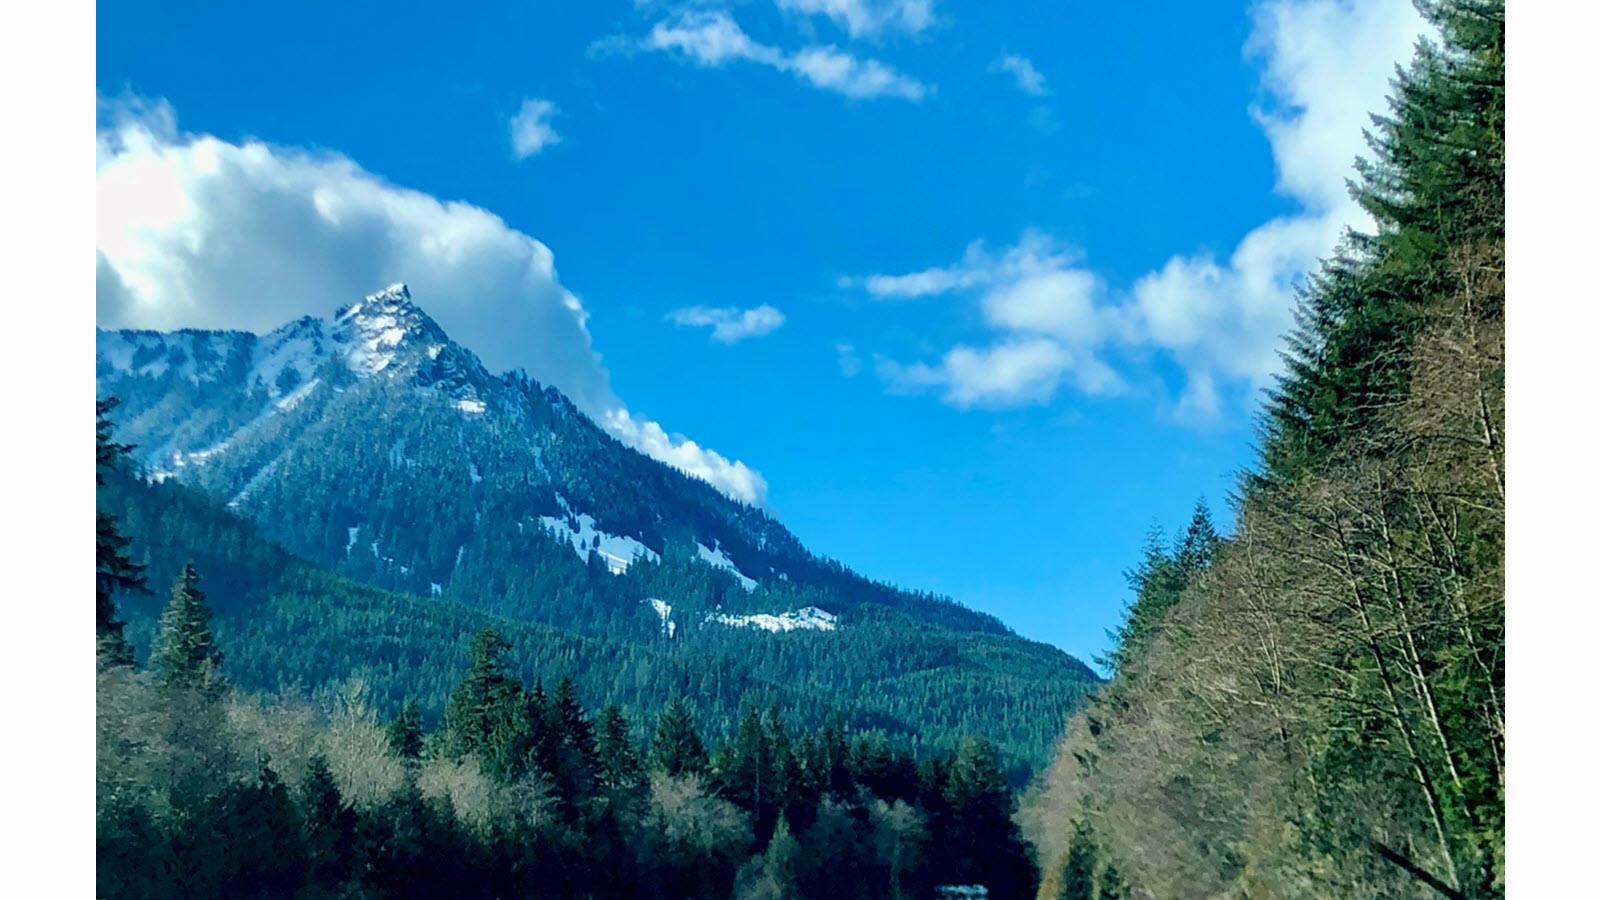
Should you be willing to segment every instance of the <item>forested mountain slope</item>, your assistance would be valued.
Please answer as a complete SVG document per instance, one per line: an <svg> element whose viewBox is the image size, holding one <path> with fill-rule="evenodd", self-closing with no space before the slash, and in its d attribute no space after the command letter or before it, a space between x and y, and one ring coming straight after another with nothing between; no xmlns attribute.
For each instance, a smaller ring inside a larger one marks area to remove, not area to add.
<svg viewBox="0 0 1600 900"><path fill-rule="evenodd" d="M879 728L913 750L948 748L968 732L993 739L1019 773L1042 762L1062 720L1095 677L1084 665L1051 647L1020 639L991 618L942 599L878 585L809 553L775 519L618 443L557 393L518 375L492 376L395 286L323 319L302 319L264 336L240 332L100 332L97 358L100 391L118 397L116 438L133 444L136 466L110 476L101 491L101 509L123 521L135 554L162 581L194 559L219 615L230 678L250 689L316 691L360 677L381 712L414 698L432 716L461 672L470 635L491 622L512 638L516 671L531 679L572 675L596 703L615 702L649 715L674 695L694 697L712 734L731 728L742 704L780 704L802 725L838 718L853 728ZM137 646L152 629L156 606L137 597L122 601Z"/></svg>
<svg viewBox="0 0 1600 900"><path fill-rule="evenodd" d="M1155 542L1131 578L1136 595L1112 659L1116 676L1073 718L1057 759L1025 812L1047 873L1041 897L1496 897L1504 894L1504 124L1504 9L1490 0L1444 0L1423 6L1443 34L1443 44L1422 46L1373 130L1373 153L1354 189L1379 226L1373 234L1354 235L1305 290L1284 376L1262 415L1261 457L1241 483L1235 533L1220 541Z"/></svg>

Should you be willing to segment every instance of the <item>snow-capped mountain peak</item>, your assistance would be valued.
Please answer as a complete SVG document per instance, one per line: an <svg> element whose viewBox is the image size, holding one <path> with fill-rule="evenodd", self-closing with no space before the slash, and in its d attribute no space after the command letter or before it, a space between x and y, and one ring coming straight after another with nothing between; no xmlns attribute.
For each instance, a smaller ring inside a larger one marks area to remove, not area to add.
<svg viewBox="0 0 1600 900"><path fill-rule="evenodd" d="M443 343L448 340L437 324L413 303L408 287L402 283L397 283L338 310L332 319L332 334L352 372L363 377L383 371L391 364L402 346L415 345L425 346Z"/></svg>

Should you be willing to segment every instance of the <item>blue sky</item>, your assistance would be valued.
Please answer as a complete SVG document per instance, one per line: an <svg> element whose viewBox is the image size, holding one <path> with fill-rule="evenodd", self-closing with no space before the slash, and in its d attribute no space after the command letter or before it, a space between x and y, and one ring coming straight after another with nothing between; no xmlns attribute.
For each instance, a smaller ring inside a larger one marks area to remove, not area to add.
<svg viewBox="0 0 1600 900"><path fill-rule="evenodd" d="M785 0L478 4L120 3L99 5L101 324L262 328L393 280L411 281L416 300L493 365L520 365L568 390L638 446L765 503L812 548L890 582L947 593L1086 659L1101 650L1127 596L1123 579L1153 521L1177 529L1203 494L1222 518L1235 471L1249 462L1255 392L1268 380L1296 280L1360 216L1342 192L1366 117L1421 28L1407 0L1265 0L1259 3L964 3L951 0ZM264 211L315 208L321 242ZM202 272L180 249L232 241Z"/></svg>

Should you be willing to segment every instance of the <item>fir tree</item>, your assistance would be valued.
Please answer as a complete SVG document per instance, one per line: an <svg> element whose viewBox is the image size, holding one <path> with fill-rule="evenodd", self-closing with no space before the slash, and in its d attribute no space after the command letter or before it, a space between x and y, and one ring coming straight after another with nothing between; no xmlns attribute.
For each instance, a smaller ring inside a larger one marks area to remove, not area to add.
<svg viewBox="0 0 1600 900"><path fill-rule="evenodd" d="M670 776L705 772L707 765L707 753L696 728L693 709L683 697L676 697L667 703L658 717L656 730L650 748L650 764L652 769Z"/></svg>
<svg viewBox="0 0 1600 900"><path fill-rule="evenodd" d="M1024 841L1014 818L1017 803L1006 781L993 745L978 737L964 740L950 766L944 793L949 812L943 850L950 873L962 883L987 885L993 898L1032 897L1039 877L1030 846Z"/></svg>
<svg viewBox="0 0 1600 900"><path fill-rule="evenodd" d="M133 649L124 635L124 623L118 618L114 595L118 592L148 592L144 577L144 567L133 562L128 552L130 541L122 534L115 518L97 510L96 521L96 593L97 655L101 667L127 666L134 663ZM97 401L96 438L96 486L105 485L105 473L116 468L132 446L112 441L109 413L119 403L115 397Z"/></svg>
<svg viewBox="0 0 1600 900"><path fill-rule="evenodd" d="M1099 885L1098 900L1126 900L1129 895L1127 886L1114 864L1108 863L1101 874Z"/></svg>
<svg viewBox="0 0 1600 900"><path fill-rule="evenodd" d="M332 887L344 882L351 873L356 846L357 816L350 804L343 799L325 758L318 753L310 758L301 791L308 861L312 880L323 887Z"/></svg>
<svg viewBox="0 0 1600 900"><path fill-rule="evenodd" d="M418 760L421 756L424 745L423 720L420 707L414 699L409 699L388 726L387 737L391 751L400 758L406 760Z"/></svg>
<svg viewBox="0 0 1600 900"><path fill-rule="evenodd" d="M169 601L161 616L150 660L151 667L162 684L171 687L216 692L225 684L221 674L222 656L210 628L211 613L205 602L205 594L198 588L199 576L192 563L186 565L174 584Z"/></svg>
<svg viewBox="0 0 1600 900"><path fill-rule="evenodd" d="M638 785L642 778L642 766L638 751L630 737L628 723L621 708L613 704L605 707L599 717L596 742L600 765L600 780L605 787L615 790L629 789Z"/></svg>
<svg viewBox="0 0 1600 900"><path fill-rule="evenodd" d="M1211 565L1220 539L1214 528L1207 504L1202 497L1197 503L1185 532L1174 554L1174 561L1179 573L1186 584Z"/></svg>
<svg viewBox="0 0 1600 900"><path fill-rule="evenodd" d="M1062 867L1058 900L1096 900L1096 884L1097 852L1091 828L1086 821L1079 820L1075 825L1068 851Z"/></svg>

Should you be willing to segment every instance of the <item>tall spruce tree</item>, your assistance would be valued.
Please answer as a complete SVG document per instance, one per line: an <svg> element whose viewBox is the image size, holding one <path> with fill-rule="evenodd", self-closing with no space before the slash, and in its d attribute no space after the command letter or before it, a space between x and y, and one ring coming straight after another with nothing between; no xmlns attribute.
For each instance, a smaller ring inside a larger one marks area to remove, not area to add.
<svg viewBox="0 0 1600 900"><path fill-rule="evenodd" d="M387 730L387 738L391 752L404 760L418 760L421 756L424 745L423 722L421 708L415 699L408 699L399 712L390 723Z"/></svg>
<svg viewBox="0 0 1600 900"><path fill-rule="evenodd" d="M199 587L199 576L193 564L188 563L174 583L168 603L160 618L150 661L151 667L161 683L170 687L217 693L225 686L221 671L223 657L210 628L211 613L205 602L205 596Z"/></svg>
<svg viewBox="0 0 1600 900"><path fill-rule="evenodd" d="M629 735L629 726L622 709L614 703L604 708L598 720L596 742L600 765L600 781L606 788L614 790L626 790L637 786L641 782L643 769L638 751Z"/></svg>
<svg viewBox="0 0 1600 900"><path fill-rule="evenodd" d="M1067 854L1063 862L1057 900L1096 900L1096 869L1098 865L1098 854L1092 830L1086 821L1080 820L1075 823Z"/></svg>
<svg viewBox="0 0 1600 900"><path fill-rule="evenodd" d="M114 595L119 592L148 593L143 566L133 562L128 551L130 542L121 532L115 518L97 510L96 519L96 623L97 657L101 668L132 665L134 661L133 648L124 635L124 623L118 618ZM96 487L105 485L105 474L117 468L133 446L118 443L111 438L113 424L108 415L120 402L114 397L96 401Z"/></svg>
<svg viewBox="0 0 1600 900"><path fill-rule="evenodd" d="M1197 502L1188 525L1173 555L1179 573L1186 584L1211 565L1220 539L1214 527L1208 506L1203 498Z"/></svg>
<svg viewBox="0 0 1600 900"><path fill-rule="evenodd" d="M705 772L708 762L707 753L696 727L693 709L685 698L679 696L669 701L658 716L657 725L650 748L650 768L671 776Z"/></svg>
<svg viewBox="0 0 1600 900"><path fill-rule="evenodd" d="M1038 873L1030 845L1024 841L1014 817L1017 802L1008 785L994 746L981 738L971 737L964 740L951 763L943 793L949 809L943 851L950 874L962 883L986 885L993 898L1025 898L1033 896L1038 884Z"/></svg>

